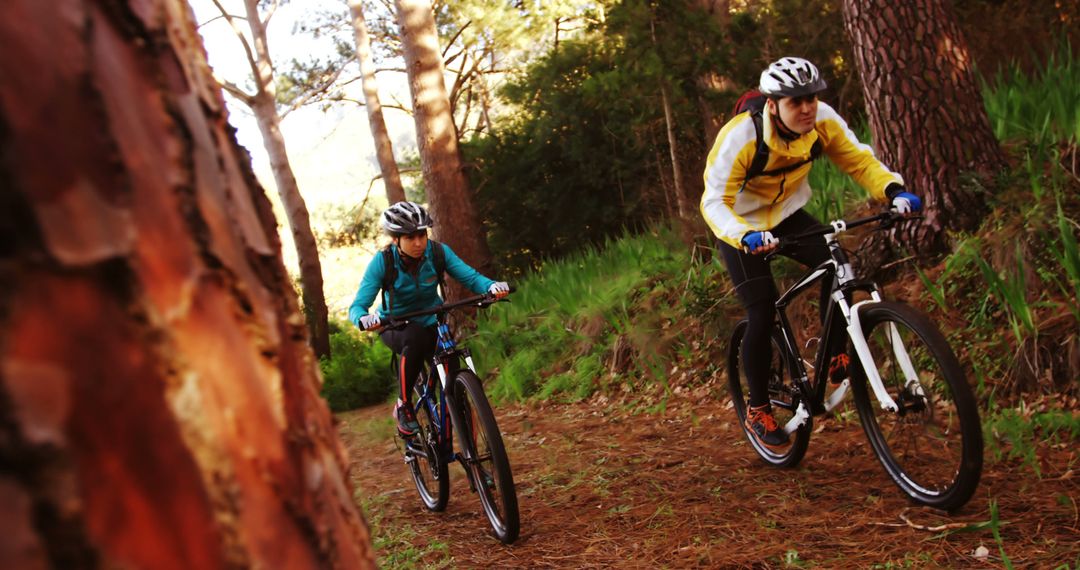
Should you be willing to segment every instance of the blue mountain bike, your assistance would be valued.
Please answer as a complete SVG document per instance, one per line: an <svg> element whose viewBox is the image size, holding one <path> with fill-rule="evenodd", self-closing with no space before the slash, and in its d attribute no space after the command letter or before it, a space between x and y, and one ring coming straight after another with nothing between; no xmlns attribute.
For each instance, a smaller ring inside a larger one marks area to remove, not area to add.
<svg viewBox="0 0 1080 570"><path fill-rule="evenodd" d="M449 464L456 461L464 468L471 491L477 494L497 540L507 544L516 540L520 528L518 504L511 468L494 414L475 370L470 349L457 345L447 320L449 312L466 307L485 308L500 300L487 293L433 308L384 319L383 328L403 328L411 319L432 314L437 316L437 351L415 383L414 414L421 428L414 435L404 438L404 458L424 506L431 511L444 511L449 499ZM457 432L458 450L453 445L453 432Z"/></svg>

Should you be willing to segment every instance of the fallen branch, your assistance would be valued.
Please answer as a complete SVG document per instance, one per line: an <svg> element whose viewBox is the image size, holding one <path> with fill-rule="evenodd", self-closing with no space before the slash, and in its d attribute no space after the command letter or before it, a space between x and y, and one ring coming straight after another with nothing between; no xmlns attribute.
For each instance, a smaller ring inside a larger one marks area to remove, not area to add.
<svg viewBox="0 0 1080 570"><path fill-rule="evenodd" d="M874 526L895 527L902 527L906 526L916 530L920 530L930 532L940 532L945 530L958 529L969 527L972 523L961 522L955 523L950 523L934 526L929 526L916 523L906 516L911 507L906 507L899 513L899 518L904 521L904 524L896 523L878 522L874 521L866 523Z"/></svg>

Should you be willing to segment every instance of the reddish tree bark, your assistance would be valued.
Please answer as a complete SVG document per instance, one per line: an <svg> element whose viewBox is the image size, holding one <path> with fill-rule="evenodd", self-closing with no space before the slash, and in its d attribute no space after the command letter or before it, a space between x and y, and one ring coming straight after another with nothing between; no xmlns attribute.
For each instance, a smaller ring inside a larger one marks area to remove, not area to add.
<svg viewBox="0 0 1080 570"><path fill-rule="evenodd" d="M395 0L409 79L423 177L433 216L436 220L435 237L449 245L465 261L485 274L490 268L490 255L485 236L474 207L471 189L463 172L456 133L443 77L444 66L440 52L431 3L427 0Z"/></svg>
<svg viewBox="0 0 1080 570"><path fill-rule="evenodd" d="M210 75L188 5L180 0L8 0L0 4L0 174L0 460L0 568L374 568L367 526L353 501L344 453L325 402L319 396L319 375L282 259L272 211L227 123L221 91Z"/></svg>
<svg viewBox="0 0 1080 570"><path fill-rule="evenodd" d="M946 251L948 229L972 229L980 220L986 201L960 183L960 172L968 171L987 178L1005 167L1005 157L990 127L966 44L952 11L944 0L914 0L899 3L886 0L843 0L843 17L861 77L875 143L883 161L903 175L908 186L924 199L926 218L921 224L904 224L897 237L923 251Z"/></svg>

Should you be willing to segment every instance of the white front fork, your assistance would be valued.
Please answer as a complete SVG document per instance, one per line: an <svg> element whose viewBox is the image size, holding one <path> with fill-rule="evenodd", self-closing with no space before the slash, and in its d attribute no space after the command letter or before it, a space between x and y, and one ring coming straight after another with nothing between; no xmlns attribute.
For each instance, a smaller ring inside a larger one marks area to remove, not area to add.
<svg viewBox="0 0 1080 570"><path fill-rule="evenodd" d="M859 317L859 309L864 305L880 302L880 296L874 293L871 300L861 301L850 307L849 322L847 328L849 337L861 363L867 379L875 395L883 409L894 412L898 411L898 406L888 393L883 384L876 365L873 360L862 329ZM908 383L914 381L914 372L894 325L890 324L890 333L893 338L894 350L906 374L911 371L908 377Z"/></svg>
<svg viewBox="0 0 1080 570"><path fill-rule="evenodd" d="M436 367L440 378L440 381L444 391L448 389L448 377L444 364L440 364ZM471 355L465 357L466 364L471 371L476 375L476 370Z"/></svg>

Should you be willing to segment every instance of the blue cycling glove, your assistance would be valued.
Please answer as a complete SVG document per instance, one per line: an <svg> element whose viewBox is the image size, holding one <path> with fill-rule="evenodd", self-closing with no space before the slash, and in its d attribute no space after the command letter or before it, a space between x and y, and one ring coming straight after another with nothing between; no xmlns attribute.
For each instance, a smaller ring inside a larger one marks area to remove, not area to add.
<svg viewBox="0 0 1080 570"><path fill-rule="evenodd" d="M751 252L760 248L777 243L778 239L774 237L769 231L762 232L756 231L752 231L744 235L741 241L747 250Z"/></svg>
<svg viewBox="0 0 1080 570"><path fill-rule="evenodd" d="M921 199L917 196L907 191L905 187L895 183L890 185L886 188L886 192L891 204L891 208L895 210L900 214L904 214L921 211L922 207Z"/></svg>

